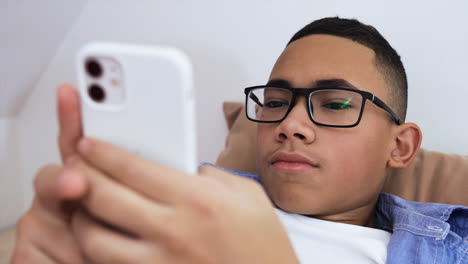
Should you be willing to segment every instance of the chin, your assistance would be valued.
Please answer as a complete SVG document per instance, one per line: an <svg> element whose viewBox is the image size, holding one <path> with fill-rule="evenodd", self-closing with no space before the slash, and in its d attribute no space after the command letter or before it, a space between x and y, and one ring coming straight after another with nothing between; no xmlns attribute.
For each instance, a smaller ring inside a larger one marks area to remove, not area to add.
<svg viewBox="0 0 468 264"><path fill-rule="evenodd" d="M319 204L321 200L309 190L304 189L302 186L295 184L283 183L280 188L276 188L272 189L266 188L267 192L270 197L272 201L278 208L283 210L287 212L299 214L314 214L320 211L321 204Z"/></svg>

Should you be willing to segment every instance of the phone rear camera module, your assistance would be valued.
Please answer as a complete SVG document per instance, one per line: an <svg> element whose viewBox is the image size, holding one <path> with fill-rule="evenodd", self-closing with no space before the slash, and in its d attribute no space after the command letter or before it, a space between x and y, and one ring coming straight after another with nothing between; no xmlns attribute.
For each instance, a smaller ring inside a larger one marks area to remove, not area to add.
<svg viewBox="0 0 468 264"><path fill-rule="evenodd" d="M104 101L106 96L104 89L100 86L96 84L93 84L89 86L88 90L88 94L92 100L98 103L100 103Z"/></svg>
<svg viewBox="0 0 468 264"><path fill-rule="evenodd" d="M98 61L97 61L94 59L90 59L86 61L86 66L85 64L86 71L89 75L95 78L97 78L101 76L103 72L102 68Z"/></svg>

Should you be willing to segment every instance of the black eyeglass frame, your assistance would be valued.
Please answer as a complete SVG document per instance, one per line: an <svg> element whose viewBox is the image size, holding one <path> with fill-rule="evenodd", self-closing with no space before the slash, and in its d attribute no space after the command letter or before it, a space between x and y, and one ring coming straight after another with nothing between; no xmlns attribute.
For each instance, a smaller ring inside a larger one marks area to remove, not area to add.
<svg viewBox="0 0 468 264"><path fill-rule="evenodd" d="M344 128L355 127L360 123L367 99L373 102L377 106L388 112L397 125L401 125L403 123L401 121L392 109L376 96L369 92L355 89L339 87L334 88L330 87L308 88L302 88L280 87L273 86L267 85L260 85L246 88L244 90L246 97L245 103L246 107L249 99L249 93L253 90L263 88L274 88L287 90L291 92L292 96L291 103L283 118L279 120L271 121L266 121L256 120L249 117L247 109L246 111L246 115L248 119L254 122L263 123L278 123L283 121L288 115L296 103L296 99L297 95L304 95L307 99L308 114L310 119L314 124L329 127L339 127ZM321 91L323 90L340 90L354 92L360 94L362 97L362 104L359 115L358 120L354 124L348 125L333 125L325 124L318 122L313 118L312 111L312 107L310 97L312 93L317 91ZM255 101L258 105L258 98L255 99L251 97L251 99Z"/></svg>

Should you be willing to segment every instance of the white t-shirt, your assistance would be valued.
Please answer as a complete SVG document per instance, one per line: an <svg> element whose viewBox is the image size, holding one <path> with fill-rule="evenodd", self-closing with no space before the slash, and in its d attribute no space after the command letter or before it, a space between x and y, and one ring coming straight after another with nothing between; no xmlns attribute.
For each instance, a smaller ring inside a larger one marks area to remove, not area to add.
<svg viewBox="0 0 468 264"><path fill-rule="evenodd" d="M387 253L387 248L391 235L391 233L382 230L354 225L321 220L308 217L296 214L287 213L280 210L276 210L279 217L286 229L294 249L299 260L302 264L342 263L351 264L380 263L385 264Z"/></svg>

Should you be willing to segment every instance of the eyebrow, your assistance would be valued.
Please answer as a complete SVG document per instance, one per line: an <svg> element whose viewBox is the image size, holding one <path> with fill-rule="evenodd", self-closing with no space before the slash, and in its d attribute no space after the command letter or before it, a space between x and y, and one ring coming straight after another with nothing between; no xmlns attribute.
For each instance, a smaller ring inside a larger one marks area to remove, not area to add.
<svg viewBox="0 0 468 264"><path fill-rule="evenodd" d="M336 78L332 78L334 79L323 79L315 81L310 88L347 88L359 90L359 89L346 80L344 79ZM268 81L269 82L265 85L272 86L286 88L298 88L293 86L288 80L282 79L273 79ZM303 88L307 88L305 87L300 87Z"/></svg>

